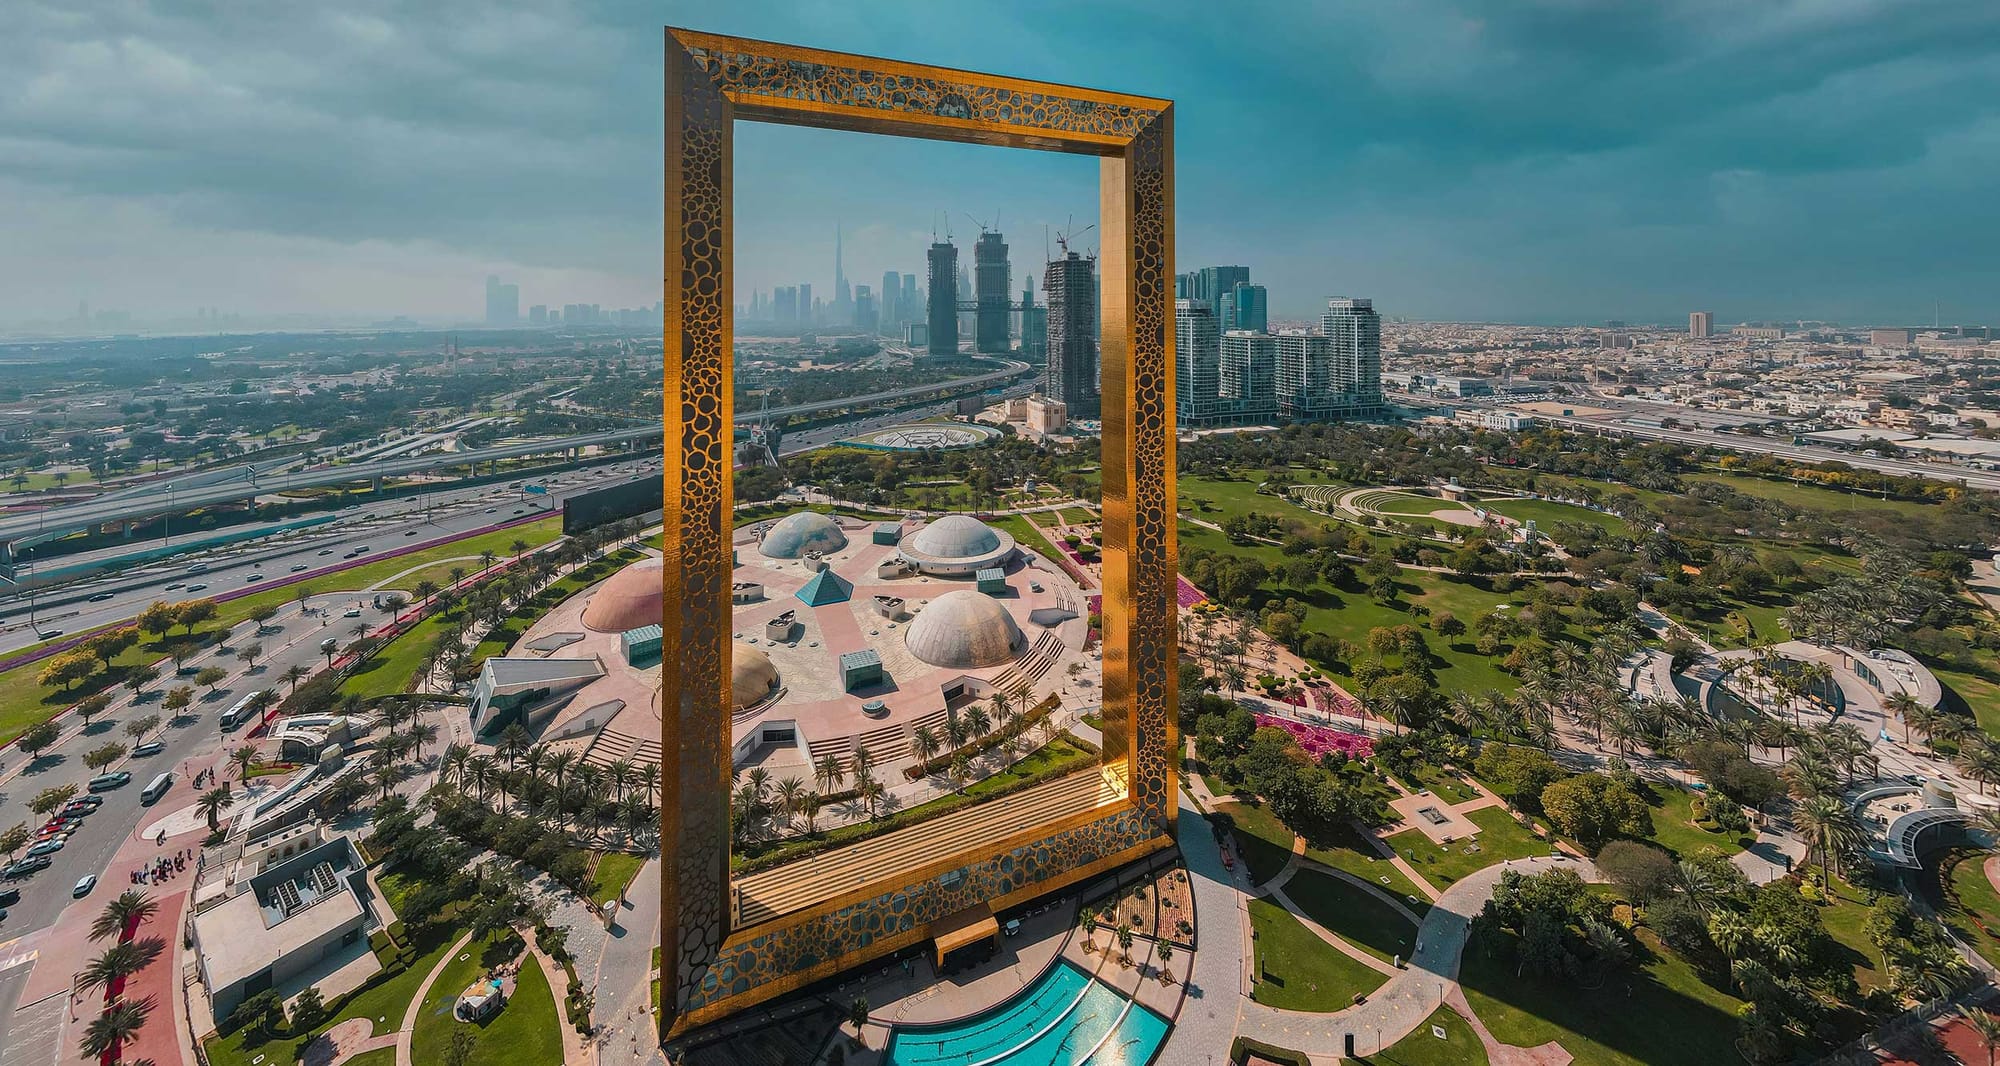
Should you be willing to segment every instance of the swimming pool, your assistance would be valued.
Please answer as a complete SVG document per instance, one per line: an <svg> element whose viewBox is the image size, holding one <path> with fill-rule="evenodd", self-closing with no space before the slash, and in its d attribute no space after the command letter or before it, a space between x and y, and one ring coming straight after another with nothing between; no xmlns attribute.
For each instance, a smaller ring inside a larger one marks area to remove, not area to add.
<svg viewBox="0 0 2000 1066"><path fill-rule="evenodd" d="M1008 1003L968 1019L938 1026L897 1027L892 1034L884 1060L887 1066L1134 1066L1149 1061L1170 1028L1165 1018L1125 998L1066 961L1059 961L1029 988Z"/></svg>

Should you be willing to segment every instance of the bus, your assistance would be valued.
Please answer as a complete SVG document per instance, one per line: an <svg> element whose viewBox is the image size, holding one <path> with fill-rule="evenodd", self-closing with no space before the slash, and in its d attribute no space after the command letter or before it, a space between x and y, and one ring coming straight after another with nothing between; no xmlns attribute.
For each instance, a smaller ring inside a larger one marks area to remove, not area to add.
<svg viewBox="0 0 2000 1066"><path fill-rule="evenodd" d="M255 714L257 710L257 701L262 692L253 692L237 702L221 715L220 729L224 732L232 732Z"/></svg>
<svg viewBox="0 0 2000 1066"><path fill-rule="evenodd" d="M162 796L167 792L173 782L173 773L169 771L160 774L148 784L141 794L142 805L151 806Z"/></svg>

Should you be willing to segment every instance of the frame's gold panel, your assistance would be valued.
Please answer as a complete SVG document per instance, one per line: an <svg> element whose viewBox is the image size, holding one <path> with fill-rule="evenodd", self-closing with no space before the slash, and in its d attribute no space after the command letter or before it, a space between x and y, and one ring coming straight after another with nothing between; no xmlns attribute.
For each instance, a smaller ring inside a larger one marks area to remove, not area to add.
<svg viewBox="0 0 2000 1066"><path fill-rule="evenodd" d="M674 666L663 671L662 782L662 1028L674 1033L921 940L931 922L981 900L1007 906L1170 844L1174 821L1176 583L1171 287L1173 264L1172 104L1162 100L669 29L666 36L664 337L666 350L665 589ZM1104 564L1104 759L1132 783L1129 798L1025 840L971 842L906 883L877 884L780 921L735 934L728 928L730 569L732 519L731 126L740 119L1098 155L1101 165Z"/></svg>

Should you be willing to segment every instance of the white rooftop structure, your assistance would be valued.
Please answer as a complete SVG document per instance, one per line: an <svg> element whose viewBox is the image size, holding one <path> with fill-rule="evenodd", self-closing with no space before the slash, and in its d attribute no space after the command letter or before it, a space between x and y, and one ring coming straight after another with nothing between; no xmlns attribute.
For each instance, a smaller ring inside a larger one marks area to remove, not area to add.
<svg viewBox="0 0 2000 1066"><path fill-rule="evenodd" d="M923 609L905 631L906 648L919 659L934 666L968 669L997 665L1017 655L1025 643L1025 637L1007 609L992 598L971 589L958 589L940 596Z"/></svg>

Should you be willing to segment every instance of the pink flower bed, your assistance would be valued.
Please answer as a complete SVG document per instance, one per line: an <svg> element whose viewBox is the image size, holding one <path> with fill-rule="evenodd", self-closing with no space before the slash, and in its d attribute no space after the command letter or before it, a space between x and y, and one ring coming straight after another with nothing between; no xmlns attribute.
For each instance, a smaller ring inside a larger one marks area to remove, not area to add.
<svg viewBox="0 0 2000 1066"><path fill-rule="evenodd" d="M1292 735L1308 755L1317 758L1328 751L1339 750L1351 758L1369 758L1372 754L1372 739L1366 736L1265 714L1257 714L1254 719L1259 727L1272 726L1284 729Z"/></svg>
<svg viewBox="0 0 2000 1066"><path fill-rule="evenodd" d="M1179 608L1186 609L1207 600L1206 595L1183 576L1177 576L1177 600Z"/></svg>

